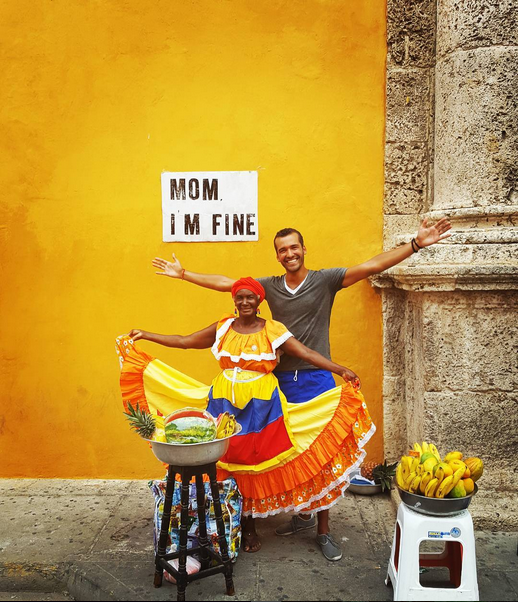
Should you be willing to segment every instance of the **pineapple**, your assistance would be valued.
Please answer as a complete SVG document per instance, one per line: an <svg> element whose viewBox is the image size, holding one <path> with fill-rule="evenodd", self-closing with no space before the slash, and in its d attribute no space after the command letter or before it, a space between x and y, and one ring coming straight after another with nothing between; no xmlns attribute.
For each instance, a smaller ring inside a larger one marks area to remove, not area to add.
<svg viewBox="0 0 518 602"><path fill-rule="evenodd" d="M373 470L380 464L377 462L369 461L371 462L366 462L362 464L361 469L361 475L365 478L370 480L374 480L373 477Z"/></svg>
<svg viewBox="0 0 518 602"><path fill-rule="evenodd" d="M393 476L395 476L395 472L398 462L390 465L387 464L387 460L385 460L383 464L376 462L367 462L362 465L361 470L362 476L381 485L382 492L386 490L390 491Z"/></svg>
<svg viewBox="0 0 518 602"><path fill-rule="evenodd" d="M388 465L386 459L383 464L380 464L374 468L372 473L374 480L376 484L381 484L382 492L386 490L390 492L392 483L392 479L396 473L396 469L398 462Z"/></svg>
<svg viewBox="0 0 518 602"><path fill-rule="evenodd" d="M154 417L148 412L140 410L138 402L135 408L128 401L128 410L125 414L129 421L131 428L135 430L139 435L145 439L151 439L155 431L156 426Z"/></svg>

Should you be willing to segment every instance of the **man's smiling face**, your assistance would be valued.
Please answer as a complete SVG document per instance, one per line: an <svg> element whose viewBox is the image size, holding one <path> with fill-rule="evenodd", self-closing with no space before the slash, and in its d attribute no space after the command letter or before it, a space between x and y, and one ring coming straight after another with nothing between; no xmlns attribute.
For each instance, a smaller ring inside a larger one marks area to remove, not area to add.
<svg viewBox="0 0 518 602"><path fill-rule="evenodd" d="M277 254L277 259L283 266L287 272L297 272L304 264L304 256L306 253L306 248L301 243L299 237L296 233L292 233L283 237L279 237L274 240Z"/></svg>

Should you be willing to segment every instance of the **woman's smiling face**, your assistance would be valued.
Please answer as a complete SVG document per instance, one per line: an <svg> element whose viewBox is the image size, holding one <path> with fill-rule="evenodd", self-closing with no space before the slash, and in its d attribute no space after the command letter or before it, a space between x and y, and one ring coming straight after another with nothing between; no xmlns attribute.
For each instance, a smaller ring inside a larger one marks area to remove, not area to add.
<svg viewBox="0 0 518 602"><path fill-rule="evenodd" d="M255 315L256 312L259 305L259 296L247 289L240 289L234 297L234 302L237 309L240 315L246 316Z"/></svg>

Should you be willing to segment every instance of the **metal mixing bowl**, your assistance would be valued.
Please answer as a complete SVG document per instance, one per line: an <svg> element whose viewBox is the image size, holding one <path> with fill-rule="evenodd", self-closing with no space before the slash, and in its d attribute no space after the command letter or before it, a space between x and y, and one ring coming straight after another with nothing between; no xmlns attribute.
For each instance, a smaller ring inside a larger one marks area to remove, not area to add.
<svg viewBox="0 0 518 602"><path fill-rule="evenodd" d="M432 515L447 516L456 514L466 509L469 505L473 497L479 489L475 483L475 488L472 494L461 498L431 498L405 491L398 486L399 494L402 502L417 512L428 515Z"/></svg>
<svg viewBox="0 0 518 602"><path fill-rule="evenodd" d="M230 438L240 433L242 429L241 425L237 424L235 432L228 437L207 442L190 444L167 443L148 440L156 457L161 461L167 464L171 464L177 466L198 466L212 463L217 461L227 452L230 442Z"/></svg>

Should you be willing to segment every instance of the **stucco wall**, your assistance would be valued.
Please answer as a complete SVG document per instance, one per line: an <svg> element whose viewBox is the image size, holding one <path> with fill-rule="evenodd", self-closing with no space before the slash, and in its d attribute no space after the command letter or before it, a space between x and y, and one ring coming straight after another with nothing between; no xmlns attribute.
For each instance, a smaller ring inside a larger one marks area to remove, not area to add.
<svg viewBox="0 0 518 602"><path fill-rule="evenodd" d="M150 259L175 252L189 270L258 276L281 273L272 250L272 237L280 227L293 226L305 233L308 267L315 268L356 264L381 251L382 226L385 30L385 2L339 0L333 3L276 1L153 3L111 3L27 2L5 2L0 9L0 35L4 45L0 60L3 96L0 140L3 146L0 250L2 255L1 344L0 475L6 477L154 477L164 472L144 443L131 433L121 413L114 337L135 327L164 332L189 332L209 324L233 307L230 297L155 276ZM167 245L161 242L161 171L259 170L260 241L256 243ZM381 344L381 302L365 281L338 295L334 311L331 341L335 359L359 372L378 431L368 450L373 459L382 459ZM202 381L209 382L218 370L208 351L175 351L144 344L145 349Z"/></svg>

